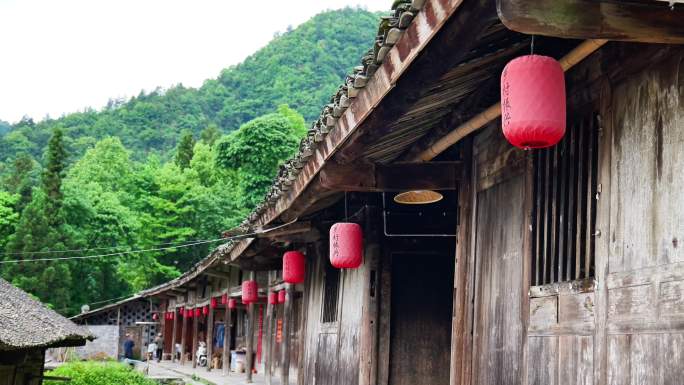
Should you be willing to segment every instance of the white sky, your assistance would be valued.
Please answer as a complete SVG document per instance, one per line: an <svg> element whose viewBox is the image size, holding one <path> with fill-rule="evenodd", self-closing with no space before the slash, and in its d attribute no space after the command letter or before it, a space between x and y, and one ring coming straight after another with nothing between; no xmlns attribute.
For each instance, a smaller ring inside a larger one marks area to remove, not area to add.
<svg viewBox="0 0 684 385"><path fill-rule="evenodd" d="M388 11L391 5L390 0L113 0L0 0L0 119L14 123L26 114L39 121L48 114L53 118L89 107L100 109L110 98L129 97L138 94L141 89L151 90L158 86L165 88L178 83L195 87L200 86L205 79L216 77L223 68L236 64L271 40L275 32L284 32L288 25L296 26L323 10L360 5L372 11Z"/></svg>

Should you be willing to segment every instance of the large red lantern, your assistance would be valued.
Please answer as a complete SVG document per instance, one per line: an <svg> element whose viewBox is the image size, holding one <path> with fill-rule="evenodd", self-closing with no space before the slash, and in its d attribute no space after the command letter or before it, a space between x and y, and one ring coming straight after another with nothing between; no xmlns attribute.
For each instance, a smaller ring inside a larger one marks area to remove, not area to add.
<svg viewBox="0 0 684 385"><path fill-rule="evenodd" d="M242 302L246 304L253 303L258 301L258 289L257 282L253 280L247 280L242 283Z"/></svg>
<svg viewBox="0 0 684 385"><path fill-rule="evenodd" d="M357 268L362 264L363 258L363 237L360 225L353 223L335 223L330 230L330 261L333 266L337 268L343 268L352 269Z"/></svg>
<svg viewBox="0 0 684 385"><path fill-rule="evenodd" d="M205 317L206 316L209 314L209 306L207 306L205 305L202 309L202 313Z"/></svg>
<svg viewBox="0 0 684 385"><path fill-rule="evenodd" d="M192 318L193 314L193 313L192 309L186 309L185 312L185 318Z"/></svg>
<svg viewBox="0 0 684 385"><path fill-rule="evenodd" d="M230 298L228 301L228 307L229 309L233 309L237 308L237 300L233 298Z"/></svg>
<svg viewBox="0 0 684 385"><path fill-rule="evenodd" d="M563 137L566 127L566 102L564 72L560 64L554 59L550 57L537 55L527 55L515 59L508 63L503 71L501 79L501 95L502 127L504 136L513 145L524 149L549 147L558 143Z"/></svg>
<svg viewBox="0 0 684 385"><path fill-rule="evenodd" d="M292 284L296 284L304 282L305 278L305 255L298 251L287 251L283 257L283 281Z"/></svg>
<svg viewBox="0 0 684 385"><path fill-rule="evenodd" d="M202 313L202 312L201 308L198 307L194 309L194 315L192 316L196 317L200 317Z"/></svg>
<svg viewBox="0 0 684 385"><path fill-rule="evenodd" d="M278 293L278 303L282 303L281 304L286 302L286 291L284 290L280 290Z"/></svg>
<svg viewBox="0 0 684 385"><path fill-rule="evenodd" d="M217 299L212 297L210 301L210 305L212 309L217 307L218 302Z"/></svg>
<svg viewBox="0 0 684 385"><path fill-rule="evenodd" d="M175 312L170 312L169 315L169 320L174 320L175 316Z"/></svg>
<svg viewBox="0 0 684 385"><path fill-rule="evenodd" d="M272 305L276 305L278 302L278 294L275 292L270 292L268 296L268 304Z"/></svg>
<svg viewBox="0 0 684 385"><path fill-rule="evenodd" d="M223 294L221 297L221 304L225 305L226 303L227 305L228 300L228 296L227 294Z"/></svg>

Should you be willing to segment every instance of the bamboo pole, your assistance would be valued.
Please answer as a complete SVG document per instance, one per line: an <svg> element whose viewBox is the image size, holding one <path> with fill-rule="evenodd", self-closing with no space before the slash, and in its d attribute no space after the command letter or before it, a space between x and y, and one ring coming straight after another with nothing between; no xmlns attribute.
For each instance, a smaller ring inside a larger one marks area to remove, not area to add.
<svg viewBox="0 0 684 385"><path fill-rule="evenodd" d="M478 130L501 115L501 107L500 102L498 102L459 126L447 134L415 157L414 161L429 161L459 141L466 136ZM565 72L607 43L607 40L601 39L594 39L584 41L558 61Z"/></svg>
<svg viewBox="0 0 684 385"><path fill-rule="evenodd" d="M225 377L229 372L229 357L231 341L232 327L232 309L229 308L228 304L226 302L224 312L224 339L223 343L222 366L222 373Z"/></svg>
<svg viewBox="0 0 684 385"><path fill-rule="evenodd" d="M206 325L207 328L205 336L206 336L207 352L207 372L211 371L213 350L213 337L214 315L214 309L209 304L209 312ZM210 298L210 304L211 302L211 296Z"/></svg>
<svg viewBox="0 0 684 385"><path fill-rule="evenodd" d="M264 349L265 355L264 359L266 382L267 385L271 385L272 381L272 331L272 322L274 306L267 301L266 324L266 329L264 343ZM271 292L271 283L275 280L275 275L273 271L269 271L268 278L268 288L267 292L269 297Z"/></svg>
<svg viewBox="0 0 684 385"><path fill-rule="evenodd" d="M282 329L282 336L281 355L282 359L281 364L281 385L289 385L290 350L290 334L293 300L293 290L291 284L287 283L286 286L286 300L284 307Z"/></svg>
<svg viewBox="0 0 684 385"><path fill-rule="evenodd" d="M177 327L178 315L176 309L173 309L173 321L172 328L171 349L171 362L175 362L176 361L175 354L176 336L177 332Z"/></svg>

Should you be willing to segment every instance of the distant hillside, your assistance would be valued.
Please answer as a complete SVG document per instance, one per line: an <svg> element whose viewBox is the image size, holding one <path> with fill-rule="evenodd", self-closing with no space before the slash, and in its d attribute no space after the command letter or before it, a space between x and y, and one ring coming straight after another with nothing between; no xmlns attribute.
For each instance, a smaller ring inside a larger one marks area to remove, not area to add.
<svg viewBox="0 0 684 385"><path fill-rule="evenodd" d="M321 13L293 30L276 37L267 45L238 65L224 70L216 79L207 80L199 89L187 88L180 85L172 88L139 95L127 101L112 101L100 111L91 110L37 123L27 119L15 124L9 132L7 127L0 126L0 162L12 161L18 153L25 152L39 160L54 127L61 127L65 135L65 142L72 161L79 157L98 140L107 136L118 136L136 158L141 159L151 151L164 155L174 148L182 132L187 130L196 135L212 123L223 133L237 129L241 124L275 109L279 105L285 103L300 112L308 122L316 117L322 106L372 43L378 23L378 15L364 10L348 8ZM215 49L230 49L230 41L240 36L226 36L226 46Z"/></svg>

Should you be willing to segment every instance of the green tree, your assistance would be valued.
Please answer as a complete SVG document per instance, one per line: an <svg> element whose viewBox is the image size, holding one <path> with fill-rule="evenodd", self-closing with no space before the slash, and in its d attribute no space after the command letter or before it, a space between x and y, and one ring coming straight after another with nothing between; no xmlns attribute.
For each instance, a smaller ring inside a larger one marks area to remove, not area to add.
<svg viewBox="0 0 684 385"><path fill-rule="evenodd" d="M201 141L206 144L210 147L212 147L216 141L220 138L220 132L215 123L211 123L201 132L200 137Z"/></svg>
<svg viewBox="0 0 684 385"><path fill-rule="evenodd" d="M63 200L63 194L61 188L63 175L66 165L66 161L67 155L63 143L63 132L59 129L55 129L48 145L47 157L47 163L42 180L42 187L45 193L47 199L45 207L45 214L48 219L50 225L55 226L60 224L61 213L60 212Z"/></svg>
<svg viewBox="0 0 684 385"><path fill-rule="evenodd" d="M287 106L280 106L277 112L259 117L243 125L238 130L223 138L217 145L217 152L216 159L217 165L224 168L238 170L238 184L240 192L240 200L243 207L251 209L262 199L270 186L280 164L295 153L300 140L306 131L301 116Z"/></svg>
<svg viewBox="0 0 684 385"><path fill-rule="evenodd" d="M175 160L176 165L181 169L181 171L189 167L194 154L194 148L195 142L193 137L191 133L185 133L182 137L177 149Z"/></svg>

